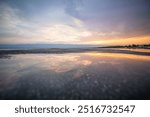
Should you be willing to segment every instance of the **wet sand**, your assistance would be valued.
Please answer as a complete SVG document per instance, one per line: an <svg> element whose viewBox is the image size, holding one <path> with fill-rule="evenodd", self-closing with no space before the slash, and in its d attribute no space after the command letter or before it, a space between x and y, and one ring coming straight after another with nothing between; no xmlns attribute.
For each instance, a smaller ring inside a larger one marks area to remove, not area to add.
<svg viewBox="0 0 150 117"><path fill-rule="evenodd" d="M150 53L147 49L146 51L136 49L136 51L129 49L124 50L111 48L107 49L97 48L92 49L87 49L53 49L49 49L45 51L42 49L41 51L35 50L14 50L0 51L0 99L104 99L150 99Z"/></svg>
<svg viewBox="0 0 150 117"><path fill-rule="evenodd" d="M70 53L74 53L89 52L94 52L109 53L107 52L114 53L122 53L131 54L142 55L146 55L150 56L150 49L134 49L130 48L132 49L118 48L98 48L94 47L96 48L77 48L61 49L57 48L45 49L30 49L14 50L0 50L0 56L11 54L57 54ZM141 51L142 50L144 51Z"/></svg>

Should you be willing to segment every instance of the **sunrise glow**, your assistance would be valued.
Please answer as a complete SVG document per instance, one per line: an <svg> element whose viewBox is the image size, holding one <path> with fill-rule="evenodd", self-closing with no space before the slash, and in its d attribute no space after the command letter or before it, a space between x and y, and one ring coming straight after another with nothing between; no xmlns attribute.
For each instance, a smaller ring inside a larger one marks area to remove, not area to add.
<svg viewBox="0 0 150 117"><path fill-rule="evenodd" d="M111 45L115 45L138 44L150 44L150 24L149 26L150 16L149 14L150 8L147 0L111 0L24 0L26 1L20 0L0 0L0 44L88 44Z"/></svg>

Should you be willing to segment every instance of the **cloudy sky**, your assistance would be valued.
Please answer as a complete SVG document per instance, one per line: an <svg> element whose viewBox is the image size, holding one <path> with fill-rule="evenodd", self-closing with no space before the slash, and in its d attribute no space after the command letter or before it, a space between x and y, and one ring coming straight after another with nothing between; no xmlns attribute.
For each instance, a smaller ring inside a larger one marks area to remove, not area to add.
<svg viewBox="0 0 150 117"><path fill-rule="evenodd" d="M46 43L47 44L59 43L60 44L94 44L107 45L137 44L146 44L150 43L150 4L149 0L0 0L0 44L36 44L34 43L42 44Z"/></svg>

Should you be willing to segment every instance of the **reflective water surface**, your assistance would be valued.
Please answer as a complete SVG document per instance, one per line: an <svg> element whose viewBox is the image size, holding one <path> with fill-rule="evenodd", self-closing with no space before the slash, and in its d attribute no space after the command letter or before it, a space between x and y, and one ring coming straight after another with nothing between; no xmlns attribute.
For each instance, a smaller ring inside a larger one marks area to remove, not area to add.
<svg viewBox="0 0 150 117"><path fill-rule="evenodd" d="M146 53L150 53L150 49L136 49L136 48L135 49L120 48L119 50L129 50L129 51L134 51L134 52L146 52ZM118 50L118 49L117 50Z"/></svg>
<svg viewBox="0 0 150 117"><path fill-rule="evenodd" d="M77 53L55 54L27 54L13 55L9 58L0 58L0 99L150 99L150 56L139 55L118 53L111 53L89 52L84 53Z"/></svg>

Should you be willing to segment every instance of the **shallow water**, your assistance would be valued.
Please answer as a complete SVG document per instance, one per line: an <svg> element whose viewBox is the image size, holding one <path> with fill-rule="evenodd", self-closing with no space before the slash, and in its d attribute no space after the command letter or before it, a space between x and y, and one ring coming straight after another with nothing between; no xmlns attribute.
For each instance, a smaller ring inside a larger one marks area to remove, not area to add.
<svg viewBox="0 0 150 117"><path fill-rule="evenodd" d="M9 58L0 58L0 99L150 99L150 56L139 55L118 53L111 53L89 52L84 53L77 53L55 54L27 54L13 55Z"/></svg>
<svg viewBox="0 0 150 117"><path fill-rule="evenodd" d="M130 48L132 49L123 48L119 48L119 50L126 50L135 52L139 52L150 53L150 49L135 49L137 48L134 49ZM118 48L117 49L118 51Z"/></svg>

